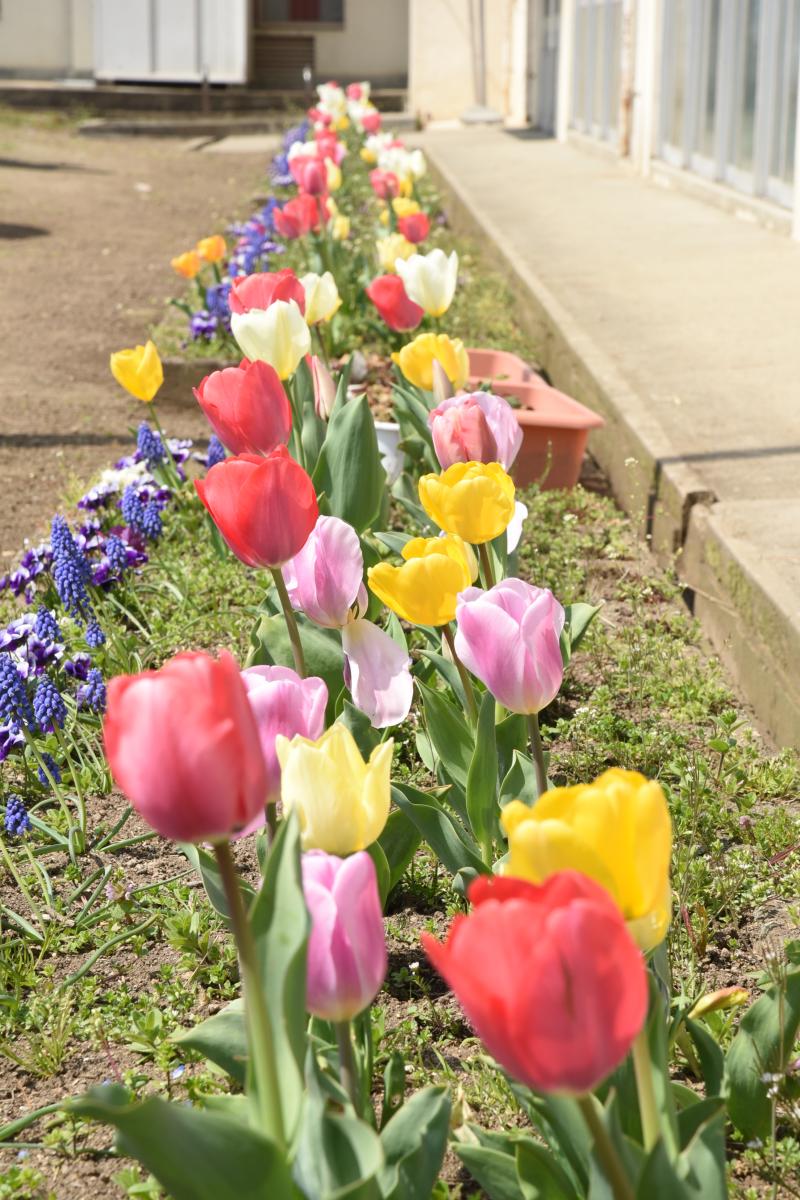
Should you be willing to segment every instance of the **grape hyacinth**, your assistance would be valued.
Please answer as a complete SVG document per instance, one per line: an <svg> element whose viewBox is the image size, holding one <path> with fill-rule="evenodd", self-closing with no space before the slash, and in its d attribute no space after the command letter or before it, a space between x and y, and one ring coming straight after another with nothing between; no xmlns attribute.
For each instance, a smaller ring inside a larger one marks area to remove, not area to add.
<svg viewBox="0 0 800 1200"><path fill-rule="evenodd" d="M226 456L225 448L219 438L213 433L209 438L208 448L205 460L205 465L208 470L224 460Z"/></svg>
<svg viewBox="0 0 800 1200"><path fill-rule="evenodd" d="M45 787L49 788L51 784L51 777L55 785L60 784L61 780L61 774L60 769L54 758L49 753L45 752L41 754L42 764L38 769L37 776L40 783ZM48 779L48 771L50 776Z"/></svg>
<svg viewBox="0 0 800 1200"><path fill-rule="evenodd" d="M106 688L101 671L97 668L92 668L89 672L86 683L79 688L77 694L77 701L78 707L87 708L99 714L105 712L107 699Z"/></svg>
<svg viewBox="0 0 800 1200"><path fill-rule="evenodd" d="M59 642L62 640L60 630L57 622L53 613L42 604L37 610L34 627L34 632L37 638L46 642Z"/></svg>
<svg viewBox="0 0 800 1200"><path fill-rule="evenodd" d="M53 580L60 599L67 611L79 622L93 617L92 603L86 587L90 574L88 562L78 546L64 518L58 515L53 518L51 533L51 544L53 556L52 569Z"/></svg>
<svg viewBox="0 0 800 1200"><path fill-rule="evenodd" d="M10 793L7 797L4 818L4 828L6 833L12 836L20 836L30 830L31 826L30 818L21 797L16 794Z"/></svg>
<svg viewBox="0 0 800 1200"><path fill-rule="evenodd" d="M125 544L119 536L112 534L107 540L105 548L105 552L111 569L119 575L128 567L128 552Z"/></svg>
<svg viewBox="0 0 800 1200"><path fill-rule="evenodd" d="M96 649L105 644L106 638L102 629L96 620L92 620L87 624L85 636L86 644L92 649Z"/></svg>
<svg viewBox="0 0 800 1200"><path fill-rule="evenodd" d="M146 421L142 421L138 427L137 436L137 452L141 459L145 460L149 467L162 461L164 457L164 447L158 433L152 430Z"/></svg>
<svg viewBox="0 0 800 1200"><path fill-rule="evenodd" d="M150 540L155 541L160 537L163 531L163 525L158 504L154 501L150 501L144 506L141 517L141 530Z"/></svg>
<svg viewBox="0 0 800 1200"><path fill-rule="evenodd" d="M36 721L43 732L53 732L58 728L63 728L66 718L66 708L63 698L53 682L48 676L43 676L39 681L33 698L33 710Z"/></svg>
<svg viewBox="0 0 800 1200"><path fill-rule="evenodd" d="M12 733L18 733L20 726L35 727L36 719L28 695L24 680L15 664L6 654L0 654L0 722L10 725Z"/></svg>

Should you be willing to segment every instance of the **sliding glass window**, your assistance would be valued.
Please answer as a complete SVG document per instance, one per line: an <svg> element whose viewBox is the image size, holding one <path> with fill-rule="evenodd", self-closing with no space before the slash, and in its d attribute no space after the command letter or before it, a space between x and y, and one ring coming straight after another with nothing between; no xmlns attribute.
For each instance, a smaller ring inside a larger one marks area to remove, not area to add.
<svg viewBox="0 0 800 1200"><path fill-rule="evenodd" d="M622 0L577 0L574 50L571 122L574 128L602 140L616 141L619 121L621 40L622 30Z"/></svg>

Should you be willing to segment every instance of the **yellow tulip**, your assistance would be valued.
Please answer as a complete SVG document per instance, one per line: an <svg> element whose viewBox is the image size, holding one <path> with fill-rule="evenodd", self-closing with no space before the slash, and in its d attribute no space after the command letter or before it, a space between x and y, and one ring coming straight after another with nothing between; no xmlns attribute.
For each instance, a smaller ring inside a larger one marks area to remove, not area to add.
<svg viewBox="0 0 800 1200"><path fill-rule="evenodd" d="M152 402L163 382L163 367L155 345L150 339L146 344L119 351L110 355L110 368L114 377L131 395L145 402Z"/></svg>
<svg viewBox="0 0 800 1200"><path fill-rule="evenodd" d="M407 259L417 252L416 246L410 242L400 233L394 233L375 241L380 265L384 272L395 273L395 264L398 259Z"/></svg>
<svg viewBox="0 0 800 1200"><path fill-rule="evenodd" d="M227 248L225 238L221 235L213 235L200 240L197 244L196 249L197 254L206 261L212 263L217 262L224 258L227 252Z"/></svg>
<svg viewBox="0 0 800 1200"><path fill-rule="evenodd" d="M198 273L202 266L202 261L199 254L194 250L190 250L172 259L170 264L175 271L183 277L189 279L193 279Z"/></svg>
<svg viewBox="0 0 800 1200"><path fill-rule="evenodd" d="M420 478L418 488L420 501L425 511L441 529L448 533L457 534L466 541L476 545L492 541L506 530L515 512L515 490L513 481L498 463L456 463L440 474L429 474Z"/></svg>
<svg viewBox="0 0 800 1200"><path fill-rule="evenodd" d="M404 198L409 198L413 195L414 181L413 175L408 175L400 176L399 183L401 196Z"/></svg>
<svg viewBox="0 0 800 1200"><path fill-rule="evenodd" d="M373 593L402 618L415 625L441 626L455 618L457 595L469 586L477 576L477 562L471 549L459 537L445 536L441 537L411 539L401 551L405 562L398 567L384 561L368 570L368 584Z"/></svg>
<svg viewBox="0 0 800 1200"><path fill-rule="evenodd" d="M341 186L342 182L342 172L339 166L331 158L326 161L326 179L328 191L331 192L338 190Z"/></svg>
<svg viewBox="0 0 800 1200"><path fill-rule="evenodd" d="M350 119L346 116L341 116L334 122L333 127L336 131L341 132L349 128L350 124Z"/></svg>
<svg viewBox="0 0 800 1200"><path fill-rule="evenodd" d="M669 925L671 905L669 874L671 854L671 820L661 786L636 772L613 768L600 775L592 784L552 789L541 796L532 808L517 800L511 801L502 812L501 821L509 841L509 854L506 874L541 883L556 871L575 869L605 887L619 907L635 940L644 952L651 950L664 939Z"/></svg>
<svg viewBox="0 0 800 1200"><path fill-rule="evenodd" d="M284 812L297 811L303 850L319 849L341 856L366 848L376 840L385 826L390 811L390 773L393 749L393 740L385 741L374 749L368 761L364 761L350 731L337 721L316 742L297 735L290 740L281 734L276 739L276 752L281 768L281 798Z"/></svg>
<svg viewBox="0 0 800 1200"><path fill-rule="evenodd" d="M433 361L437 360L456 390L464 386L469 374L469 360L461 339L451 339L445 334L424 333L419 335L402 348L400 352L391 354L393 361L398 364L405 378L415 386L427 391L433 391Z"/></svg>
<svg viewBox="0 0 800 1200"><path fill-rule="evenodd" d="M362 147L359 153L362 160L369 164L374 164L377 160L376 154L372 151L365 147Z"/></svg>
<svg viewBox="0 0 800 1200"><path fill-rule="evenodd" d="M416 201L399 195L392 200L392 206L395 213L398 218L415 214L421 211L420 206Z"/></svg>
<svg viewBox="0 0 800 1200"><path fill-rule="evenodd" d="M351 225L350 218L342 214L337 213L333 219L330 226L331 234L334 240L339 241L345 240L349 237Z"/></svg>

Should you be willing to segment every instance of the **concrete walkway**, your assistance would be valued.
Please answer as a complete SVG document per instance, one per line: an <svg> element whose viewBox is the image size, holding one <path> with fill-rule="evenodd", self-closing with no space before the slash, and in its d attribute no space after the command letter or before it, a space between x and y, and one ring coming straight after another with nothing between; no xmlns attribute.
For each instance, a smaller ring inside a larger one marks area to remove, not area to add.
<svg viewBox="0 0 800 1200"><path fill-rule="evenodd" d="M489 129L424 134L420 141L454 198L455 217L491 236L542 347L541 360L555 384L604 414L608 423L591 444L625 509L641 517L647 534L660 553L680 551L679 564L695 608L722 656L737 675L764 725L779 743L800 745L800 246L696 200L642 180L617 163L573 147Z"/></svg>

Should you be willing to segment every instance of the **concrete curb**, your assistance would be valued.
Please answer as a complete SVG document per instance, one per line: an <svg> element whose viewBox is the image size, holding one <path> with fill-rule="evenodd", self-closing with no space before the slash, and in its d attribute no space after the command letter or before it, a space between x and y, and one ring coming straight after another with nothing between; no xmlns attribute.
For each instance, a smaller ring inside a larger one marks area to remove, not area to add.
<svg viewBox="0 0 800 1200"><path fill-rule="evenodd" d="M532 270L517 260L512 244L437 157L436 148L427 138L423 143L433 174L441 184L454 225L493 245L498 263L519 302L518 319L541 347L538 360L555 385L603 415L607 426L590 434L589 447L609 479L616 498L661 559L677 559L680 576L687 581L687 599L719 655L753 707L757 719L776 744L800 748L800 692L795 671L800 658L800 603L775 568L764 569L763 557L752 552L759 543L737 535L737 523L753 525L753 504L721 504L697 474L674 450L667 433L639 395L622 376L607 353L592 339Z"/></svg>

